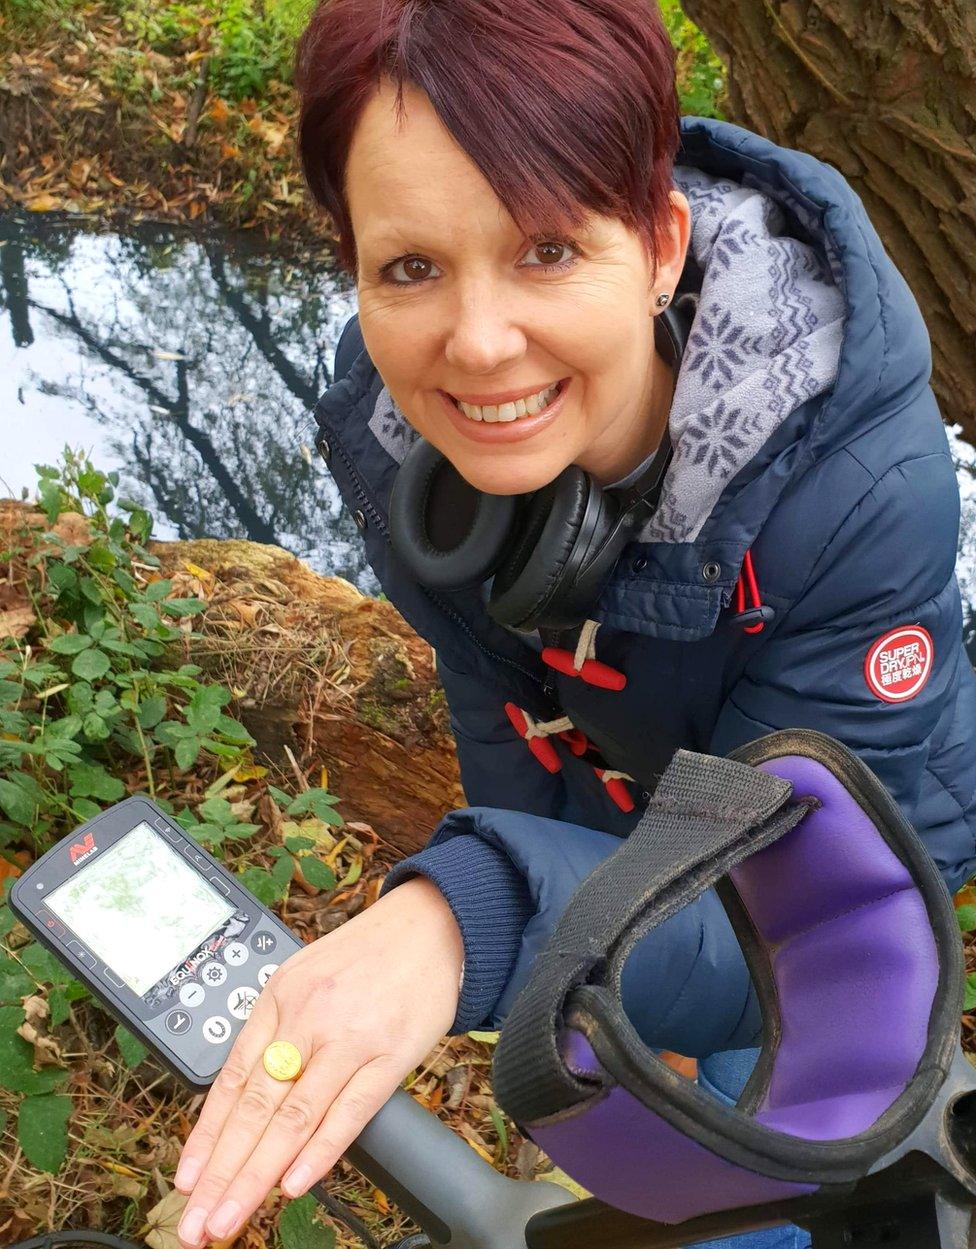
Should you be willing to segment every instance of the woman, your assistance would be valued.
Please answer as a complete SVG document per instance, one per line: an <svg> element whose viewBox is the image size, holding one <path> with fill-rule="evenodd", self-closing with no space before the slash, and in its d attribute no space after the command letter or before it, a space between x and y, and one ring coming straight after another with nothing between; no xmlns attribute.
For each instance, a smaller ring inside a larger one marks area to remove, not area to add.
<svg viewBox="0 0 976 1249"><path fill-rule="evenodd" d="M664 763L678 746L720 754L776 728L805 725L837 736L876 770L920 832L953 890L972 872L976 826L976 682L962 655L960 600L953 575L959 495L929 377L930 347L918 308L846 182L832 167L727 124L678 116L671 47L655 7L611 0L332 0L318 9L300 47L301 151L312 192L333 217L343 261L356 278L360 311L341 337L333 386L319 406L321 446L387 595L436 650L470 807L447 815L427 848L393 870L378 904L287 962L269 984L208 1097L180 1164L176 1186L191 1195L178 1234L187 1247L232 1234L277 1183L296 1196L323 1175L402 1079L444 1032L498 1025L576 885L632 828ZM489 499L542 491L567 472L597 498L618 497L660 467L669 437L673 451L656 508L644 512L597 598L573 627L554 628L533 603L505 623L499 577L465 590L430 588L389 544L390 495L410 452L428 444ZM648 1044L699 1057L703 1080L719 1095L736 1096L755 1057L760 1017L742 957L719 902L710 893L643 940L624 975L627 1009ZM261 1060L272 1039L292 1041L303 1063L297 1081L273 1080ZM742 1249L809 1244L795 1228L741 1237ZM661 317L686 338L676 378Z"/></svg>

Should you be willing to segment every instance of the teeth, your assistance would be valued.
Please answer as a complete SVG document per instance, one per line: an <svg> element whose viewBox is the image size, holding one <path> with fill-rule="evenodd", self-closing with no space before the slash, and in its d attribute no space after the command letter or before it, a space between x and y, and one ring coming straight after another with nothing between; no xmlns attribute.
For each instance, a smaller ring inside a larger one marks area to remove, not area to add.
<svg viewBox="0 0 976 1249"><path fill-rule="evenodd" d="M455 399L456 406L470 419L489 422L509 422L527 415L535 415L550 404L558 392L558 384L554 384L544 390L516 401L498 406L482 406L467 404Z"/></svg>

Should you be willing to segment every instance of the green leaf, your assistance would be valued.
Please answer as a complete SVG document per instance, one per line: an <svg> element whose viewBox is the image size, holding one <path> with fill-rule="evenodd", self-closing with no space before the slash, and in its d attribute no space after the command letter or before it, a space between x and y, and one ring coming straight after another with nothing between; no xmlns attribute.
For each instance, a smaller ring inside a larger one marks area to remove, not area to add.
<svg viewBox="0 0 976 1249"><path fill-rule="evenodd" d="M1 1006L0 1011L0 1086L15 1092L32 1094L49 1092L68 1077L68 1072L60 1068L46 1066L35 1072L33 1068L33 1047L15 1032L25 1019L24 1011L18 1006Z"/></svg>
<svg viewBox="0 0 976 1249"><path fill-rule="evenodd" d="M185 719L195 732L202 734L210 732L216 725L222 713L221 709L231 700L231 692L221 685L202 686L196 691L184 710Z"/></svg>
<svg viewBox="0 0 976 1249"><path fill-rule="evenodd" d="M257 867L250 867L240 874L238 878L242 886L251 892L258 901L268 905L279 899L282 895L277 883L265 869ZM2 1083L2 1072L0 1072L0 1083Z"/></svg>
<svg viewBox="0 0 976 1249"><path fill-rule="evenodd" d="M75 658L71 669L73 674L82 680L93 681L105 676L110 670L111 664L107 655L100 650L91 649L83 651Z"/></svg>
<svg viewBox="0 0 976 1249"><path fill-rule="evenodd" d="M287 853L278 858L271 870L271 877L282 890L286 890L294 874L295 862Z"/></svg>
<svg viewBox="0 0 976 1249"><path fill-rule="evenodd" d="M312 855L305 855L298 859L299 866L306 881L314 887L322 889L333 889L336 884L336 878L334 872L324 862Z"/></svg>
<svg viewBox="0 0 976 1249"><path fill-rule="evenodd" d="M250 746L256 745L255 740L243 724L229 716L222 714L218 717L214 730L235 744Z"/></svg>
<svg viewBox="0 0 976 1249"><path fill-rule="evenodd" d="M292 816L310 812L325 823L335 826L343 824L343 819L332 809L339 799L321 788L312 788L301 793L288 803L287 813Z"/></svg>
<svg viewBox="0 0 976 1249"><path fill-rule="evenodd" d="M976 929L976 905L966 905L956 908L955 914L960 930L964 933L970 932Z"/></svg>
<svg viewBox="0 0 976 1249"><path fill-rule="evenodd" d="M228 801L219 797L213 797L200 804L197 812L206 820L221 825L226 825L234 822L236 817Z"/></svg>
<svg viewBox="0 0 976 1249"><path fill-rule="evenodd" d="M316 845L314 839L302 836L284 837L284 844L288 851L294 853L310 849Z"/></svg>
<svg viewBox="0 0 976 1249"><path fill-rule="evenodd" d="M75 634L62 634L52 639L48 644L48 649L56 653L64 655L75 655L93 646L92 638L86 635L74 633Z"/></svg>
<svg viewBox="0 0 976 1249"><path fill-rule="evenodd" d="M174 617L184 617L196 615L202 612L206 607L205 601L195 598L175 598L162 600L159 604L160 608L167 614Z"/></svg>
<svg viewBox="0 0 976 1249"><path fill-rule="evenodd" d="M20 1104L18 1115L18 1139L28 1161L36 1168L53 1174L59 1170L65 1159L68 1145L67 1124L72 1108L72 1098L61 1094L49 1093L44 1095L26 1097Z"/></svg>
<svg viewBox="0 0 976 1249"><path fill-rule="evenodd" d="M167 579L152 582L145 587L144 593L147 600L152 601L157 601L165 598L172 591L172 581Z"/></svg>
<svg viewBox="0 0 976 1249"><path fill-rule="evenodd" d="M333 1228L318 1221L317 1214L320 1208L317 1200L311 1193L306 1194L287 1203L282 1210L278 1220L278 1231L283 1249L334 1249L336 1242L335 1232Z"/></svg>
<svg viewBox="0 0 976 1249"><path fill-rule="evenodd" d="M72 684L67 694L67 703L70 711L82 716L92 709L94 697L94 692L90 683L82 681Z"/></svg>
<svg viewBox="0 0 976 1249"><path fill-rule="evenodd" d="M115 1028L114 1036L120 1052L128 1068L133 1071L147 1057L148 1049L140 1041L121 1025Z"/></svg>
<svg viewBox="0 0 976 1249"><path fill-rule="evenodd" d="M15 823L30 827L34 823L35 809L35 804L23 788L11 781L0 778L0 808Z"/></svg>
<svg viewBox="0 0 976 1249"><path fill-rule="evenodd" d="M489 1106L489 1113L497 1134L501 1148L502 1157L506 1156L508 1149L508 1136L507 1129L503 1115L497 1105L492 1101Z"/></svg>
<svg viewBox="0 0 976 1249"><path fill-rule="evenodd" d="M21 999L35 991L35 984L29 974L16 962L12 959L6 958L0 958L0 1004L19 1006Z"/></svg>
<svg viewBox="0 0 976 1249"><path fill-rule="evenodd" d="M110 729L103 718L93 711L86 715L83 722L83 729L86 739L91 742L107 740L110 735Z"/></svg>
<svg viewBox="0 0 976 1249"><path fill-rule="evenodd" d="M125 786L123 782L109 774L102 766L81 762L69 765L68 772L71 796L78 798L96 798L109 802L119 801L125 793Z"/></svg>
<svg viewBox="0 0 976 1249"><path fill-rule="evenodd" d="M86 559L89 565L99 571L105 573L111 572L116 565L117 561L116 557L107 547L100 543L95 543L87 550Z"/></svg>
<svg viewBox="0 0 976 1249"><path fill-rule="evenodd" d="M195 736L177 741L174 753L177 766L182 770L186 770L194 764L199 755L202 743L200 738Z"/></svg>
<svg viewBox="0 0 976 1249"><path fill-rule="evenodd" d="M228 837L237 840L242 840L250 837L260 830L260 825L242 822L237 822L222 827L222 832Z"/></svg>
<svg viewBox="0 0 976 1249"><path fill-rule="evenodd" d="M976 974L969 974L966 979L965 997L963 1011L968 1012L976 1008Z"/></svg>
<svg viewBox="0 0 976 1249"><path fill-rule="evenodd" d="M132 617L144 630L153 631L157 629L161 623L160 617L154 605L147 603L132 602L129 606L129 611Z"/></svg>
<svg viewBox="0 0 976 1249"><path fill-rule="evenodd" d="M48 950L37 942L33 942L20 951L20 957L25 967L42 984L65 984L73 978L70 970Z"/></svg>
<svg viewBox="0 0 976 1249"><path fill-rule="evenodd" d="M140 702L136 713L140 726L145 729L154 728L162 719L166 712L167 702L165 696L156 694L147 697Z"/></svg>

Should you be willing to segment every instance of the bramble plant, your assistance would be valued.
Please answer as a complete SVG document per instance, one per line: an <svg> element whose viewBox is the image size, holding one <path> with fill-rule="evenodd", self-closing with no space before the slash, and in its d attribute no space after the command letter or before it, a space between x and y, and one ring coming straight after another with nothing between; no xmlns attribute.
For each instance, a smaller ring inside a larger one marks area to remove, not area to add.
<svg viewBox="0 0 976 1249"><path fill-rule="evenodd" d="M17 870L81 823L131 792L146 792L175 817L193 838L226 861L246 886L267 905L285 897L297 866L305 883L324 890L336 887L335 873L313 852L321 839L306 834L344 823L334 808L339 799L318 787L293 796L269 786L268 793L281 810L283 844L253 846L272 868L253 863L248 844L262 828L221 795L237 774L253 775L251 734L227 709L233 694L225 686L209 682L198 666L184 662L194 619L206 609L203 598L178 596L147 546L153 519L136 502L115 496L119 475L99 472L87 458L66 449L61 467L39 467L38 499L44 522L35 514L11 533L10 549L0 551L0 564L9 567L8 582L30 602L35 619L26 639L0 638L0 858ZM51 1027L64 1023L87 992L42 946L27 940L6 904L0 908L0 1086L24 1096L18 1108L18 1139L30 1163L55 1172L65 1157L70 1099L57 1091L70 1073L58 1064L34 1069L34 1051L25 1036L25 1002L42 995ZM199 776L215 777L196 806L178 806L172 798ZM115 1038L125 1063L136 1066L147 1051L121 1027ZM4 881L4 903L13 876Z"/></svg>

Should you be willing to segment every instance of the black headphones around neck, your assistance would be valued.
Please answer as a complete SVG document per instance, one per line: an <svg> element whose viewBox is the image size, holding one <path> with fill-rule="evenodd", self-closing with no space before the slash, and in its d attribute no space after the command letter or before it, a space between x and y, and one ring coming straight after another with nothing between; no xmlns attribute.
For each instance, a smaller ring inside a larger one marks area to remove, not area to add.
<svg viewBox="0 0 976 1249"><path fill-rule="evenodd" d="M656 508L673 454L667 431L650 465L637 481L622 489L604 488L576 464L568 466L550 484L524 495L490 495L472 488L442 453L422 438L414 443L397 472L389 504L391 544L396 555L421 583L434 590L457 590L479 585L494 573L487 610L497 623L521 631L571 629L583 623L609 579L626 543ZM677 376L694 313L695 297L684 294L655 318L655 346Z"/></svg>

